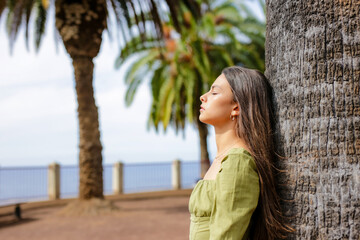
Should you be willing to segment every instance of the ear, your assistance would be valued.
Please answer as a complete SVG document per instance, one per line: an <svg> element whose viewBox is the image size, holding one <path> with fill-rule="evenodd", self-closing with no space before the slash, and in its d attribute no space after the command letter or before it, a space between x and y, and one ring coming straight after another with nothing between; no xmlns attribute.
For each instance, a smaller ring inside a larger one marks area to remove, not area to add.
<svg viewBox="0 0 360 240"><path fill-rule="evenodd" d="M239 116L240 114L240 109L238 103L235 103L232 110L231 115L234 116Z"/></svg>

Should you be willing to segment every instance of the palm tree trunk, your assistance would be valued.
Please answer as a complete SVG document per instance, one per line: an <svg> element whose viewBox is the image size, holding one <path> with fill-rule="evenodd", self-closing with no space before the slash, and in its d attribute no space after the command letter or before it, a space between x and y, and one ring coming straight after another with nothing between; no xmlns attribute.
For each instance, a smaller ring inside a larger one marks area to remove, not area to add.
<svg viewBox="0 0 360 240"><path fill-rule="evenodd" d="M200 159L201 173L201 177L202 179L205 175L210 166L209 156L207 146L207 136L208 134L207 125L199 121L198 117L197 119L197 123L199 135L200 143Z"/></svg>
<svg viewBox="0 0 360 240"><path fill-rule="evenodd" d="M55 10L56 26L66 49L73 61L75 77L78 106L79 134L80 141L79 146L79 174L80 178L79 189L79 199L104 198L103 194L102 159L101 151L102 147L100 140L98 113L94 98L92 82L94 65L92 59L96 57L100 49L102 38L102 33L106 26L106 21L107 13L105 0L91 1L77 1L55 0Z"/></svg>
<svg viewBox="0 0 360 240"><path fill-rule="evenodd" d="M331 0L317 1L286 0L282 1L267 1L266 67L265 75L269 78L274 89L278 125L277 130L279 151L287 158L277 164L286 171L279 175L279 187L285 212L296 231L290 238L295 239L360 239L360 135L360 99L359 95L360 77L360 11L359 4L355 4L356 1L335 1Z"/></svg>
<svg viewBox="0 0 360 240"><path fill-rule="evenodd" d="M79 195L79 199L103 198L103 179L102 175L103 171L102 164L102 146L100 140L100 136L98 116L98 110L95 103L92 80L93 80L93 71L94 65L91 57L73 57L73 64L75 75L76 88L78 107L79 133L80 141L79 148L79 168L80 174Z"/></svg>

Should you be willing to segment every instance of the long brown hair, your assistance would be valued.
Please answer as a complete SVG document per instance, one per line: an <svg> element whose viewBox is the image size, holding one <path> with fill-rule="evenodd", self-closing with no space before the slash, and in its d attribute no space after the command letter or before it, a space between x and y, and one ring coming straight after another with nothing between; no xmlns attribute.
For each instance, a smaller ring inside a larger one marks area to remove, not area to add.
<svg viewBox="0 0 360 240"><path fill-rule="evenodd" d="M234 67L225 68L222 72L229 83L233 92L234 100L239 104L240 112L236 122L236 130L238 137L245 141L256 164L259 177L260 193L258 205L252 217L252 224L250 236L251 239L271 240L277 238L285 238L286 233L291 232L292 228L285 224L281 210L279 198L276 189L273 164L277 157L274 144L274 137L275 125L272 100L272 88L269 82L263 74L256 70L243 68L243 67L234 66Z"/></svg>

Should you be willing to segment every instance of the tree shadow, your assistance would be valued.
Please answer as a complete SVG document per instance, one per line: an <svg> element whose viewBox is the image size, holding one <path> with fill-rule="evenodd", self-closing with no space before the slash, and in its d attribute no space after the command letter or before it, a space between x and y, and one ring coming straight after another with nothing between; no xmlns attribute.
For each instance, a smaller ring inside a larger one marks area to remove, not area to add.
<svg viewBox="0 0 360 240"><path fill-rule="evenodd" d="M10 217L1 217L0 220L0 229L3 228L9 227L13 227L28 223L38 220L39 219L33 218L24 218L18 219L12 216Z"/></svg>

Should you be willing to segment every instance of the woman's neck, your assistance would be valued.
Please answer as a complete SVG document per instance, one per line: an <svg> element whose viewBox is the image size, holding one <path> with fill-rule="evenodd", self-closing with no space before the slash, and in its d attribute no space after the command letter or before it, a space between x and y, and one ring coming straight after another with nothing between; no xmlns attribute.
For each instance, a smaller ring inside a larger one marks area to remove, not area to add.
<svg viewBox="0 0 360 240"><path fill-rule="evenodd" d="M217 152L220 153L227 150L230 147L238 147L242 145L241 142L242 142L240 138L239 137L238 138L234 129L222 129L222 130L215 128L216 142L217 148Z"/></svg>
<svg viewBox="0 0 360 240"><path fill-rule="evenodd" d="M223 153L224 151L231 150L228 148L232 148L241 147L249 151L247 144L244 140L244 139L238 137L236 132L235 129L235 123L234 125L224 126L220 128L221 127L215 127L215 133L217 149L217 153Z"/></svg>

